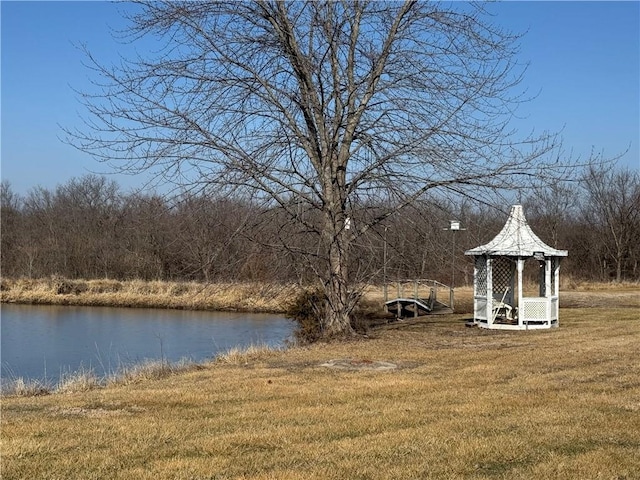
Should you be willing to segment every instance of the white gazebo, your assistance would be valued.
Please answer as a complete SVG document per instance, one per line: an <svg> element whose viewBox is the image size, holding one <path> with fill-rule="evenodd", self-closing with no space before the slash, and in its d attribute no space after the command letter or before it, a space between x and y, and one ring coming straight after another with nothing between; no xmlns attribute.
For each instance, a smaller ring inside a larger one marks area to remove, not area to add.
<svg viewBox="0 0 640 480"><path fill-rule="evenodd" d="M508 220L499 234L487 244L469 250L464 253L475 257L474 278L474 324L484 328L520 330L558 327L559 293L559 271L561 258L568 255L567 250L558 250L547 245L535 235L527 223L521 205L513 205ZM535 275L538 284L534 296L528 291L526 297L523 281L525 269L529 273L531 267L538 269Z"/></svg>

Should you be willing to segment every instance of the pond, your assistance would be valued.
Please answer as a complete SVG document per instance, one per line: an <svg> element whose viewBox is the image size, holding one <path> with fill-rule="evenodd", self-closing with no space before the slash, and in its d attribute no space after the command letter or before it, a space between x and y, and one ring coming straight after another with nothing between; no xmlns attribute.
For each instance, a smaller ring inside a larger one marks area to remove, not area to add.
<svg viewBox="0 0 640 480"><path fill-rule="evenodd" d="M246 347L254 345L282 346L293 330L294 323L280 315L175 310L56 306L44 306L1 304L0 343L2 381L18 378L56 383L62 375L84 369L92 369L99 376L112 375L121 367L149 360L163 360L175 362L185 359L196 362L204 361L235 347Z"/></svg>

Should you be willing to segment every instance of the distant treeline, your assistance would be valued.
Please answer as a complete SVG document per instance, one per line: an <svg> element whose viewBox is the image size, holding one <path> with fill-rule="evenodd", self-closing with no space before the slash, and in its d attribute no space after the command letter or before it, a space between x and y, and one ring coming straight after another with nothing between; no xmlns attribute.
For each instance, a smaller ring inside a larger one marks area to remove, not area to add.
<svg viewBox="0 0 640 480"><path fill-rule="evenodd" d="M38 187L23 196L15 193L7 181L1 183L1 267L3 276L38 278L57 275L72 279L93 279L97 278L216 282L225 281L296 282L305 283L313 281L314 234L296 229L295 219L286 218L278 208L241 199L221 198L185 193L168 199L156 194L124 193L116 183L99 176L90 175L70 180L53 191ZM592 167L586 170L581 182L559 184L532 192L522 201L528 222L539 237L551 246L568 250L570 256L563 262L563 274L576 280L613 281L640 281L640 178L636 170ZM493 238L504 224L510 205L506 203L498 208L431 199L404 209L358 239L351 266L356 278L381 283L385 274L388 278L432 278L448 284L454 275L456 286L473 282L473 263L463 252ZM465 230L454 232L448 230L450 219L459 220ZM376 207L367 205L367 212Z"/></svg>

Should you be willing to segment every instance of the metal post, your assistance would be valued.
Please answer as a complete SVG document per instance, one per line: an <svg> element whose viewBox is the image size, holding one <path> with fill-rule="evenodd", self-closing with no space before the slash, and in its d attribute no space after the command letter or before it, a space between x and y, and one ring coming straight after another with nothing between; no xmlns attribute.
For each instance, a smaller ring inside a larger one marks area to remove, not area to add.
<svg viewBox="0 0 640 480"><path fill-rule="evenodd" d="M453 312L454 309L454 292L453 288L450 288L449 297L450 307Z"/></svg>
<svg viewBox="0 0 640 480"><path fill-rule="evenodd" d="M454 310L454 299L455 277L455 241L456 237L455 233L459 228L459 223L457 223L457 228L454 229L454 221L451 222L452 238L453 236L452 243L452 276L450 292L450 306L453 312Z"/></svg>
<svg viewBox="0 0 640 480"><path fill-rule="evenodd" d="M387 233L388 227L386 224L384 227L384 233L383 256L383 292L385 304L388 300L388 296L387 275Z"/></svg>
<svg viewBox="0 0 640 480"><path fill-rule="evenodd" d="M451 289L455 288L455 243L456 237L455 233L459 228L459 223L451 220L452 242L452 266Z"/></svg>
<svg viewBox="0 0 640 480"><path fill-rule="evenodd" d="M454 299L455 277L455 243L456 237L455 232L461 230L467 230L460 227L460 221L456 220L451 220L450 223L450 228L448 229L452 231L452 270L450 292L450 308L454 311Z"/></svg>

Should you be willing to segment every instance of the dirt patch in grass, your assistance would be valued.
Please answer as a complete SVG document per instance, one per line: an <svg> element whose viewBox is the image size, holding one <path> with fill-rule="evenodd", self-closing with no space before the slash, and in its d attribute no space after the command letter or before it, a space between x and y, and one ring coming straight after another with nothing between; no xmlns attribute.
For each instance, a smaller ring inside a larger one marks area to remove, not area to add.
<svg viewBox="0 0 640 480"><path fill-rule="evenodd" d="M398 369L398 365L394 363L385 361L377 361L366 359L333 359L320 364L320 366L330 368L344 370L350 370L389 371Z"/></svg>

